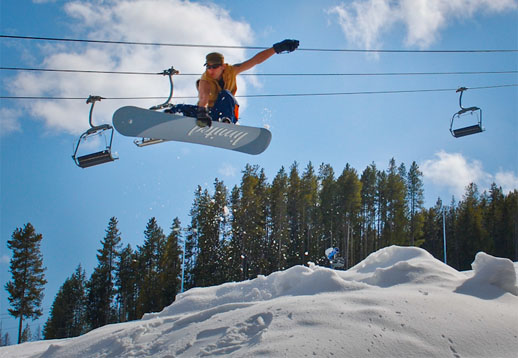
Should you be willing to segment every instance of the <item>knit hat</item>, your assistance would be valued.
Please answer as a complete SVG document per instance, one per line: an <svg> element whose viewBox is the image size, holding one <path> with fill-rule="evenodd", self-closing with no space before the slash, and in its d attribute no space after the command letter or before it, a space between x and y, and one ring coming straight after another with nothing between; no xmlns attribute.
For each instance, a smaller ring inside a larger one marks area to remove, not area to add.
<svg viewBox="0 0 518 358"><path fill-rule="evenodd" d="M214 52L206 55L206 63L203 65L205 66L210 63L211 64L224 64L224 56L220 53Z"/></svg>

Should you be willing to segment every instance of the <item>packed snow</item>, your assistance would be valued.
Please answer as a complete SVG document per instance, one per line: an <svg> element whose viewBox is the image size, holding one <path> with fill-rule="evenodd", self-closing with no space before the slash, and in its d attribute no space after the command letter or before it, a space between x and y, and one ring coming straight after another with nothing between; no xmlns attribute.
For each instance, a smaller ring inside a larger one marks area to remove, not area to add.
<svg viewBox="0 0 518 358"><path fill-rule="evenodd" d="M477 253L470 272L459 272L419 248L391 246L373 253L360 263L345 272L314 265L298 266L248 281L190 290L178 296L176 301L161 312L148 314L138 321L105 326L77 338L32 342L0 349L0 357L164 357L204 357L219 356L244 357L516 357L518 350L518 291L515 265L508 259L496 258L484 253Z"/></svg>

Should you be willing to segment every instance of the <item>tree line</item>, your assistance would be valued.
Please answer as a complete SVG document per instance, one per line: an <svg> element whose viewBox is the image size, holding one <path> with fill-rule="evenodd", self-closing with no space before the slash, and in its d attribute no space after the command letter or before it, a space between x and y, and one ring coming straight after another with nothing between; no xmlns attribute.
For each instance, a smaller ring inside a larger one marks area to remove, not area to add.
<svg viewBox="0 0 518 358"><path fill-rule="evenodd" d="M270 184L260 166L245 165L240 184L229 190L222 181L215 179L212 192L199 186L195 189L189 224L183 229L178 218L174 219L167 237L154 218L148 220L141 247L123 246L116 217L111 218L97 255L98 263L89 279L80 265L59 289L42 333L46 339L76 336L106 324L138 319L145 313L159 311L174 301L181 288L203 287L250 279L311 261L323 265L329 264L324 255L325 248L337 247L345 262L345 269L352 267L374 251L389 245L410 245L422 247L442 261L444 257L444 236L447 238L447 263L458 270L468 270L478 250L515 261L518 257L518 190L506 194L493 183L488 192L479 193L476 183L469 184L459 203L454 198L445 206L439 198L433 208L423 208L424 196L422 174L414 161L408 170L392 158L386 170L379 170L373 162L360 174L348 164L338 176L329 164L322 164L316 170L310 162L301 173L297 162L287 170L282 166ZM39 302L35 301L32 311L9 310L15 316L36 317ZM13 298L17 294L8 289Z"/></svg>

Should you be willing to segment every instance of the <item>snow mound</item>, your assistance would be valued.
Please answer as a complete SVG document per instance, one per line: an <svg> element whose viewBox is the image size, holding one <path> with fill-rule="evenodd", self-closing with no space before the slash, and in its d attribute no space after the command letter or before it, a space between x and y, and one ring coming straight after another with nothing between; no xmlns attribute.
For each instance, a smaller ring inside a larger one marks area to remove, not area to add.
<svg viewBox="0 0 518 358"><path fill-rule="evenodd" d="M348 271L337 271L313 265L295 267L247 281L193 289L179 295L174 303L159 313L148 314L141 320L105 326L76 338L35 342L0 348L0 358L37 358L58 357L81 358L136 357L171 358L176 357L300 357L304 356L343 357L515 357L518 350L518 334L516 330L518 297L515 268L512 262L482 253L476 255L472 273L458 272L419 248L391 246L377 251Z"/></svg>
<svg viewBox="0 0 518 358"><path fill-rule="evenodd" d="M393 245L379 250L371 254L364 260L349 270L343 277L347 279L363 282L367 284L379 287L389 287L402 284L410 284L423 283L446 285L449 283L453 284L459 280L465 279L465 277L453 268L439 261L426 251L416 247L402 247Z"/></svg>
<svg viewBox="0 0 518 358"><path fill-rule="evenodd" d="M338 271L323 267L313 265L309 267L301 266L295 266L284 271L275 272L268 276L261 275L250 281L226 283L218 286L203 288L194 288L178 295L174 303L159 313L146 314L142 319L149 319L157 317L164 317L189 312L205 310L219 306L237 304L242 305L247 303L270 300L278 297L287 296L315 295L320 293L343 292L365 288L361 283L345 280L341 278Z"/></svg>
<svg viewBox="0 0 518 358"><path fill-rule="evenodd" d="M481 298L492 298L496 295L500 295L504 293L510 293L518 297L518 290L515 267L512 261L508 259L494 257L483 252L478 252L472 265L474 273L473 277L465 281L455 292L475 295Z"/></svg>

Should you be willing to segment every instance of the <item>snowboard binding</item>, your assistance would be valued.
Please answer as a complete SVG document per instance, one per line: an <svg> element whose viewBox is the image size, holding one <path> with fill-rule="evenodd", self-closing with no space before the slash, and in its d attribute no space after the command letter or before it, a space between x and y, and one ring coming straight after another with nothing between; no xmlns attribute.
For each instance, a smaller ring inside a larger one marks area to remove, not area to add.
<svg viewBox="0 0 518 358"><path fill-rule="evenodd" d="M482 112L480 108L476 107L472 107L464 108L462 105L462 98L463 92L468 89L465 87L460 87L456 92L460 92L459 103L461 110L454 114L452 117L450 125L450 131L452 135L456 138L478 133L479 133L485 130L482 126ZM462 119L474 119L475 123L469 126L463 127L458 127L457 122Z"/></svg>
<svg viewBox="0 0 518 358"><path fill-rule="evenodd" d="M94 106L96 101L99 101L104 98L97 96L90 95L87 100L86 103L91 105L89 116L89 123L91 128L82 134L79 139L72 157L78 167L85 168L113 161L119 158L113 156L111 150L114 130L112 126L108 124L103 124L95 127L92 122L92 115ZM104 150L93 153L80 156L77 156L80 145L88 139L96 135L104 136L106 145ZM109 141L106 140L106 135L109 131Z"/></svg>

